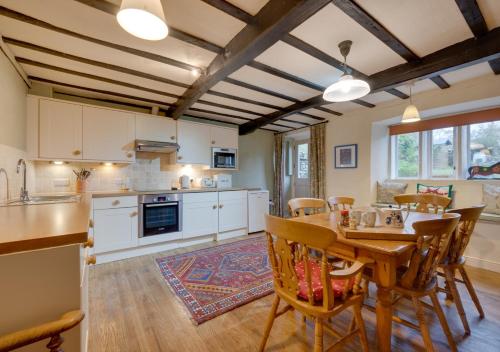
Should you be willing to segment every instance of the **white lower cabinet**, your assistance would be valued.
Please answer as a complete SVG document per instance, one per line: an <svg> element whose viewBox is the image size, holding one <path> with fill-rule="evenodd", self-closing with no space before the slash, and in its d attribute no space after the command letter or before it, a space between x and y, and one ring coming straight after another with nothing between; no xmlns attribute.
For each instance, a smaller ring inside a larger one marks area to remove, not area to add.
<svg viewBox="0 0 500 352"><path fill-rule="evenodd" d="M108 252L138 246L138 209L136 205L135 207L120 208L100 209L94 210L93 218L94 224L94 247L95 253L99 253Z"/></svg>
<svg viewBox="0 0 500 352"><path fill-rule="evenodd" d="M226 191L222 192L219 192L219 223L218 228L219 232L224 232L247 228L247 191Z"/></svg>
<svg viewBox="0 0 500 352"><path fill-rule="evenodd" d="M218 197L217 192L208 192L206 193L192 193L184 194L183 199L183 239L208 235L217 233L218 227Z"/></svg>

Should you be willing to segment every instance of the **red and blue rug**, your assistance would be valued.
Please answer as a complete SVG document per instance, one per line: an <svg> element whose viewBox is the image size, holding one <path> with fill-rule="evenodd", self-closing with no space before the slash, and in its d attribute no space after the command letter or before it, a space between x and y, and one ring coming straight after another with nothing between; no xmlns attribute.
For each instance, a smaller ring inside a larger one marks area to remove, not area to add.
<svg viewBox="0 0 500 352"><path fill-rule="evenodd" d="M241 306L273 292L272 270L269 262L266 239L262 236L182 254L159 258L157 262L164 277L174 292L186 306L190 313L195 324L200 324L235 308Z"/></svg>

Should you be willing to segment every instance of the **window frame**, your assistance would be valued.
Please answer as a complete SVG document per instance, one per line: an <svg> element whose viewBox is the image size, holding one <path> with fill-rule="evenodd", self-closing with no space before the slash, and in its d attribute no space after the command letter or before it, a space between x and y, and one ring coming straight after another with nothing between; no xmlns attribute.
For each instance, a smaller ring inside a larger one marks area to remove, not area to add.
<svg viewBox="0 0 500 352"><path fill-rule="evenodd" d="M401 135L395 135L391 136L391 147L390 145L391 153L391 165L394 165L391 172L391 177L394 179L407 179L407 180L411 179L420 178L421 174L422 156L422 139L421 134L419 131L418 140L418 156L417 165L418 169L417 172L417 176L404 177L398 176L398 148L397 137Z"/></svg>

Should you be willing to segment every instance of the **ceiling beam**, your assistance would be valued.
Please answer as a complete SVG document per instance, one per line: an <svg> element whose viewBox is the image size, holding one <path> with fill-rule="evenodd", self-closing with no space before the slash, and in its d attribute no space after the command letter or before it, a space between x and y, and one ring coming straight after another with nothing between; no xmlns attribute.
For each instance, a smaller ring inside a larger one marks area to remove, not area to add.
<svg viewBox="0 0 500 352"><path fill-rule="evenodd" d="M252 15L248 13L236 6L226 1L222 0L201 0L204 2L218 9L219 10L224 12L231 16L236 18L248 24L253 23L254 19Z"/></svg>
<svg viewBox="0 0 500 352"><path fill-rule="evenodd" d="M342 116L343 114L339 112L326 108L322 106L316 106L315 109L318 110L335 115L336 116Z"/></svg>
<svg viewBox="0 0 500 352"><path fill-rule="evenodd" d="M179 40L204 49L213 52L217 54L223 53L223 48L215 44L182 31L173 27L169 26L169 36ZM115 17L118 12L120 7L108 1L102 0L74 0L93 8L105 12Z"/></svg>
<svg viewBox="0 0 500 352"><path fill-rule="evenodd" d="M197 100L197 104L198 103L212 106L236 111L243 113L259 116L263 116L266 114L264 114L249 110L228 105L223 104L205 100L204 99L201 99Z"/></svg>
<svg viewBox="0 0 500 352"><path fill-rule="evenodd" d="M455 0L456 3L469 27L476 38L485 35L488 31L486 23L478 5L476 0Z"/></svg>
<svg viewBox="0 0 500 352"><path fill-rule="evenodd" d="M440 74L452 71L486 61L495 60L500 58L500 27L496 27L481 38L471 38L447 47L430 54L423 57L417 62L410 62L396 66L374 74L369 76L373 93L374 92L385 90L399 86L415 80L430 78ZM320 94L306 101L294 104L288 107L286 113L276 112L246 123L240 126L240 134L246 134L270 122L276 121L283 115L287 116L295 112L317 107L325 103Z"/></svg>
<svg viewBox="0 0 500 352"><path fill-rule="evenodd" d="M500 59L497 59L489 61L489 64L491 68L496 75L500 74Z"/></svg>
<svg viewBox="0 0 500 352"><path fill-rule="evenodd" d="M206 94L210 94L225 98L247 103L272 109L277 110L282 110L283 108L279 106L262 102L250 99L221 92L212 90L208 90Z"/></svg>
<svg viewBox="0 0 500 352"><path fill-rule="evenodd" d="M430 76L430 80L434 82L438 87L442 89L446 89L450 87L450 86L442 77L438 75L439 76L431 77Z"/></svg>
<svg viewBox="0 0 500 352"><path fill-rule="evenodd" d="M300 100L290 96L285 95L281 93L275 92L267 89L260 86L256 86L248 83L228 77L227 77L222 81L245 88L253 90L258 92L276 97L285 100L296 102L300 101Z"/></svg>
<svg viewBox="0 0 500 352"><path fill-rule="evenodd" d="M225 48L225 55L218 54L206 70L206 74L201 75L177 102L177 107L170 109L169 113L177 120L186 110L214 85L253 60L291 30L329 3L329 0L319 0L315 1L299 0L288 1L276 0L271 0L256 14L254 23L246 25L228 44Z"/></svg>

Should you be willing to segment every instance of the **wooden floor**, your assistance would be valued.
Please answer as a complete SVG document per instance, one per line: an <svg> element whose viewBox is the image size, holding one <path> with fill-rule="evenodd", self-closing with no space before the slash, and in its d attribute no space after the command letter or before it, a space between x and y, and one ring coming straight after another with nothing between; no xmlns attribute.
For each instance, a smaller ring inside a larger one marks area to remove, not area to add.
<svg viewBox="0 0 500 352"><path fill-rule="evenodd" d="M199 326L192 324L183 305L170 290L158 269L154 258L184 252L213 245L209 244L94 266L90 275L90 333L89 352L166 351L204 351L256 351L272 301L273 295L258 300L220 316ZM463 287L459 287L469 319L473 335L466 338L462 337L463 328L454 306L443 307L460 351L481 352L500 351L500 274L475 268L468 269L486 313L485 320L479 320L473 305ZM276 320L267 345L267 351L312 351L314 328L310 322L304 325L297 313L289 312ZM425 351L419 334L406 327L393 324L393 351ZM431 334L438 351L449 351L446 341L436 317L429 312L432 329ZM376 351L375 336L375 313L363 310L371 351ZM344 312L333 323L340 330L345 329L350 319L350 312ZM359 343L356 339L340 347L341 351L360 351ZM414 318L411 306L403 302L401 310L406 317ZM326 337L325 346L331 341Z"/></svg>

